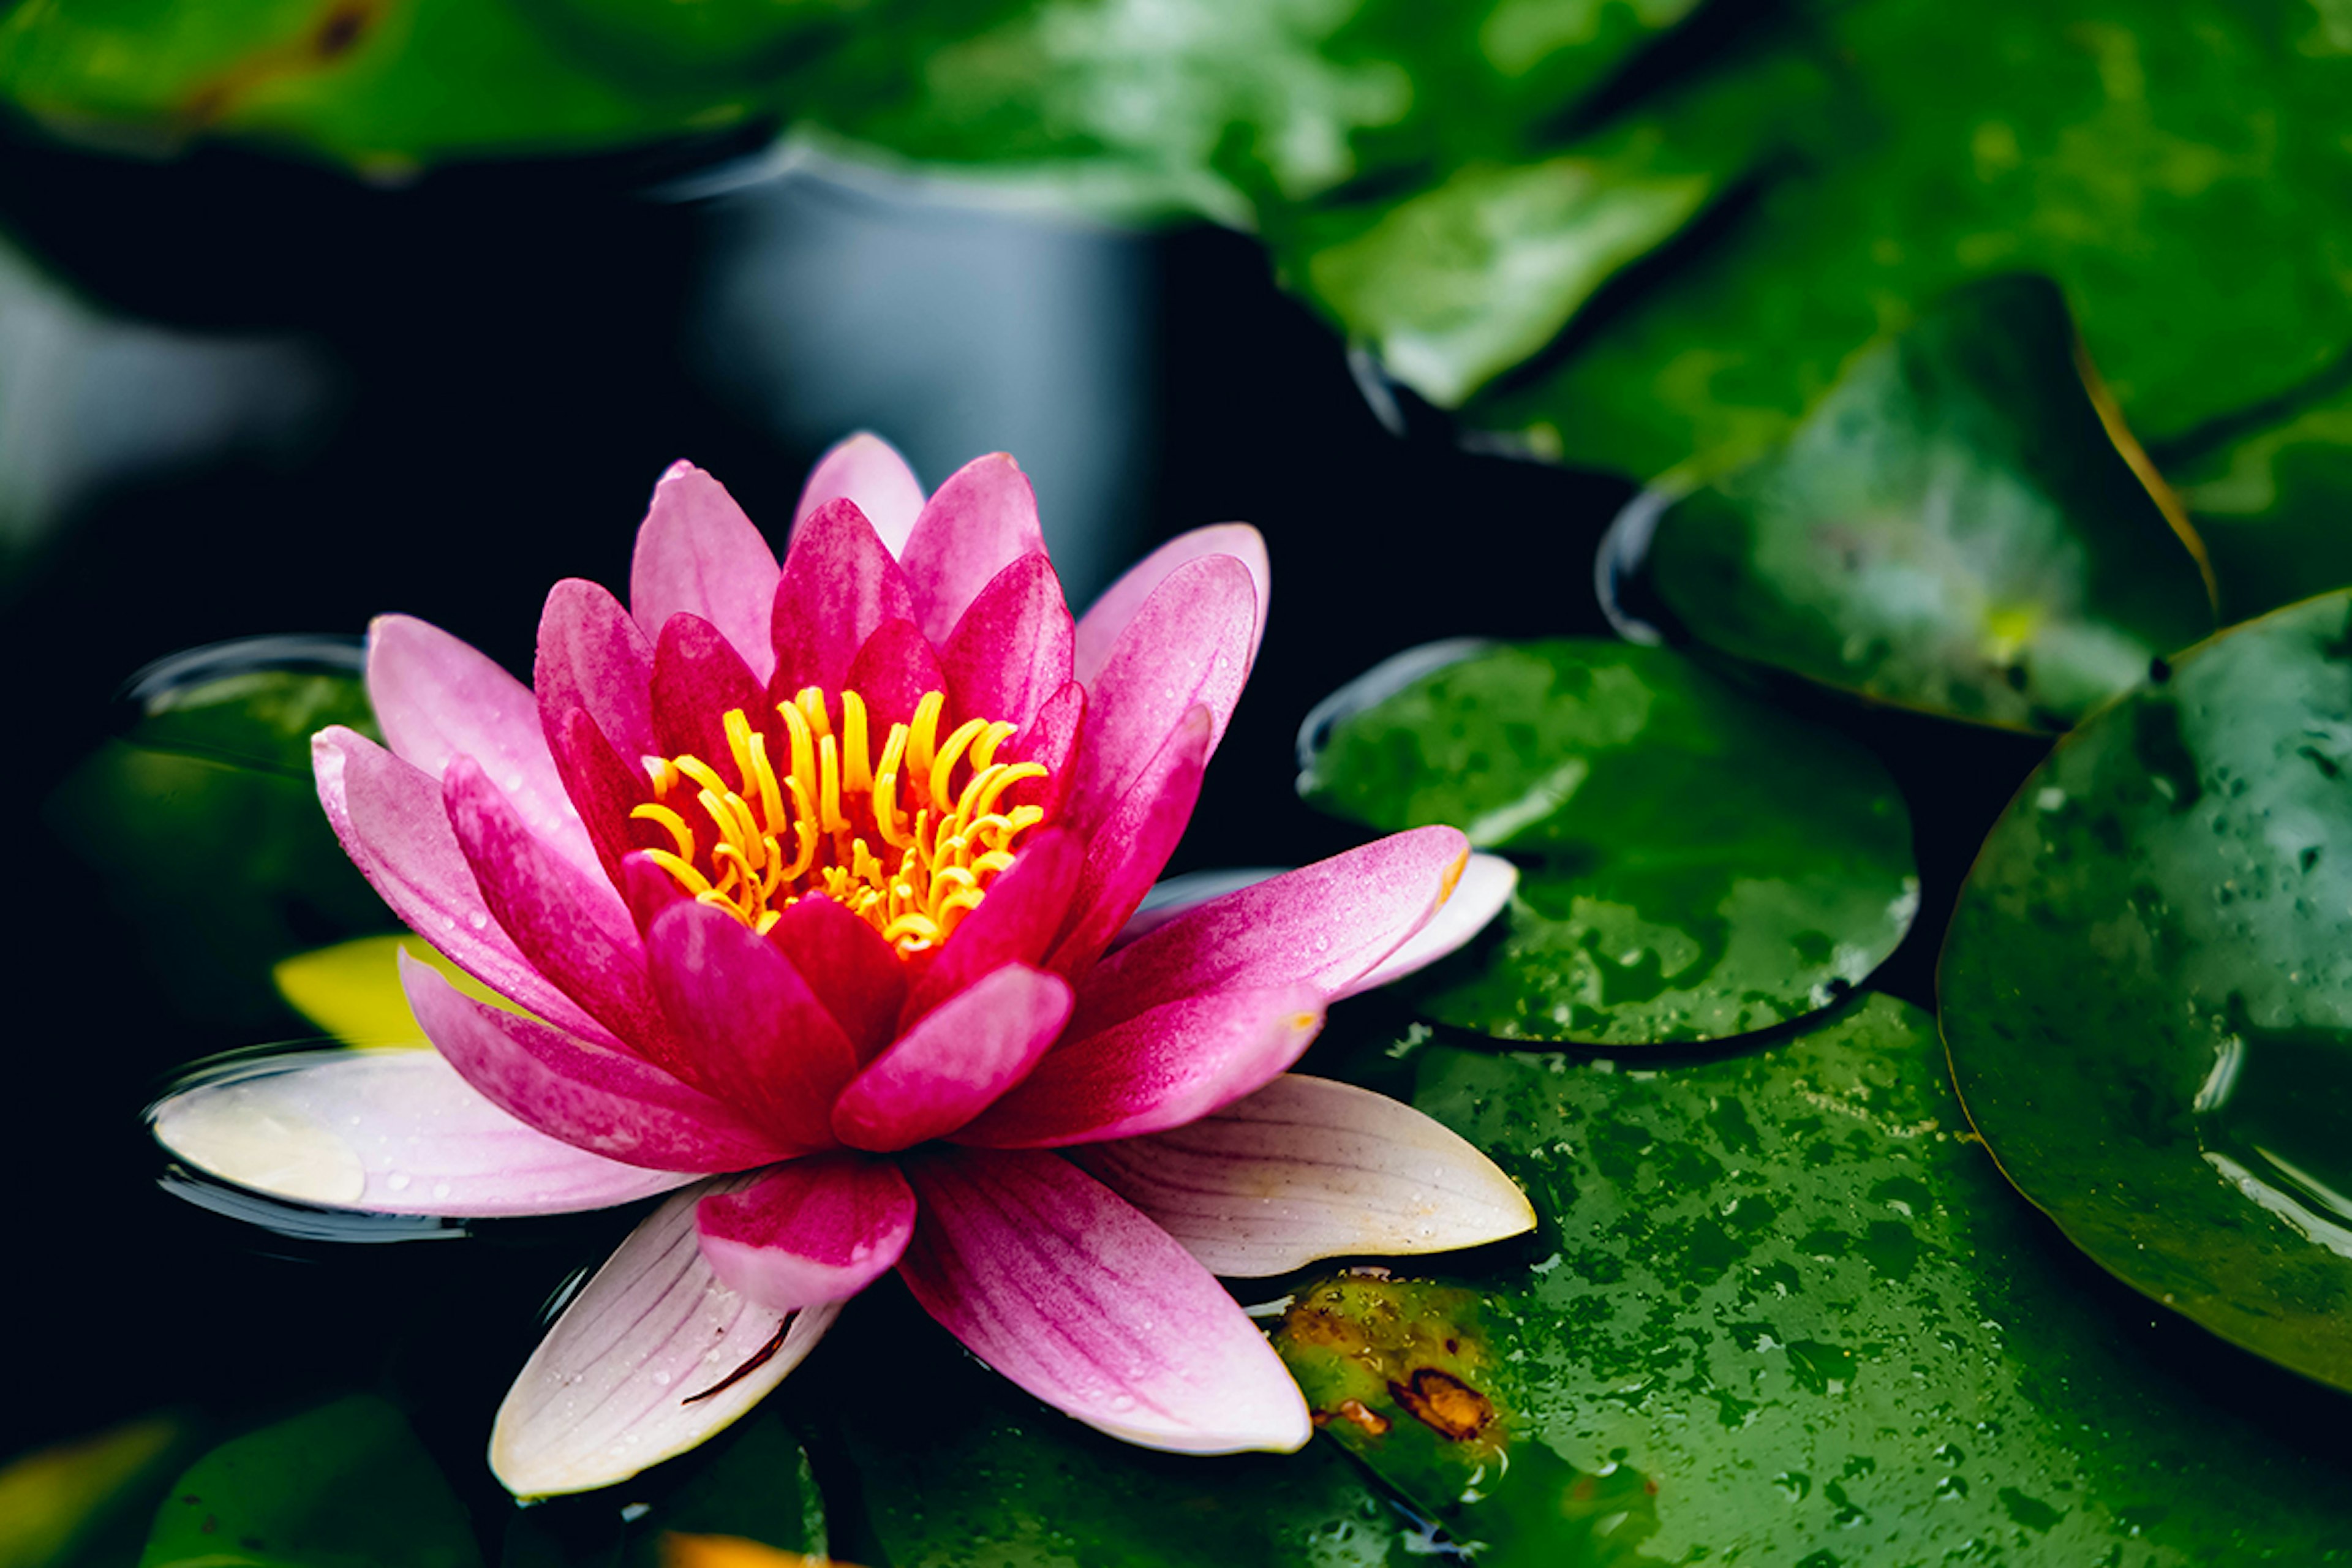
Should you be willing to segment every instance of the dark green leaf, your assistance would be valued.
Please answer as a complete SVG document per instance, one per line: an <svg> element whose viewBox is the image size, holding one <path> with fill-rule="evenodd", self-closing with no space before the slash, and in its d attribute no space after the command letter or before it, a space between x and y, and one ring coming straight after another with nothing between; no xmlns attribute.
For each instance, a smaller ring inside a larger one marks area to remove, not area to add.
<svg viewBox="0 0 2352 1568"><path fill-rule="evenodd" d="M140 1562L143 1568L477 1568L481 1561L467 1519L444 1478L396 1409L373 1395L353 1395L221 1445L187 1470L162 1506Z"/></svg>
<svg viewBox="0 0 2352 1568"><path fill-rule="evenodd" d="M2133 1285L2226 1337L2308 1374L2350 1388L2352 1382L2352 596L2336 593L2242 626L2181 658L2167 678L2103 710L2055 749L1994 830L1966 885L1941 962L1944 1026L1969 1113L2015 1182L2094 1257Z"/></svg>
<svg viewBox="0 0 2352 1568"><path fill-rule="evenodd" d="M163 1467L188 1443L184 1423L167 1416L150 1416L92 1436L45 1447L0 1465L0 1568L64 1568L123 1561L138 1549L138 1519L152 1502L139 1494L159 1489L179 1466Z"/></svg>
<svg viewBox="0 0 2352 1568"><path fill-rule="evenodd" d="M2078 1259L2004 1184L1958 1111L1929 1017L1882 995L1766 1051L1634 1071L1620 1062L1421 1047L1415 1103L1486 1148L1521 1182L1547 1222L1538 1260L1461 1281L1486 1288L1454 1365L1502 1412L1513 1470L1545 1449L1538 1469L1624 1487L1626 1511L1656 1525L1640 1548L1660 1563L1900 1564L1958 1561L2129 1564L2136 1568L2352 1562L2352 1468L2334 1397L2212 1346L2231 1364L2190 1381L2126 1293L2088 1290ZM1410 1495L1429 1495L1449 1477L1421 1445L1384 1450L1406 1424L1376 1441L1347 1440ZM1567 1517L1551 1550L1524 1533L1503 1565L1578 1561L1594 1525ZM1485 1501L1468 1498L1449 1514L1459 1534L1486 1538ZM1515 1532L1538 1516L1506 1490ZM1385 1301L1409 1316L1433 1304L1398 1292ZM1656 1489L1644 1502L1618 1479L1631 1472ZM1353 1300L1377 1310L1383 1296L1359 1289Z"/></svg>
<svg viewBox="0 0 2352 1568"><path fill-rule="evenodd" d="M1384 830L1443 822L1524 864L1503 940L1454 969L1423 1010L1444 1022L1512 1038L1637 1044L1708 1039L1766 1027L1827 1004L1867 975L1900 942L1917 902L1906 816L1898 793L1873 758L1845 739L1756 701L1675 652L1610 642L1563 641L1488 647L1360 707L1343 693L1334 721L1311 723L1302 795L1325 810Z"/></svg>
<svg viewBox="0 0 2352 1568"><path fill-rule="evenodd" d="M2187 504L2207 545L2221 592L2224 623L2233 622L2352 582L2352 388L2338 373L2316 396L2294 400L2273 414L2179 448L2153 454Z"/></svg>
<svg viewBox="0 0 2352 1568"><path fill-rule="evenodd" d="M2107 433L2074 364L2072 330L2054 288L2020 276L1963 289L1924 321L1861 356L1778 453L1674 502L1658 521L1648 565L1657 592L1695 636L1713 646L1878 701L2012 729L2059 728L2144 674L2149 661L2210 632L2212 616L2197 560Z"/></svg>

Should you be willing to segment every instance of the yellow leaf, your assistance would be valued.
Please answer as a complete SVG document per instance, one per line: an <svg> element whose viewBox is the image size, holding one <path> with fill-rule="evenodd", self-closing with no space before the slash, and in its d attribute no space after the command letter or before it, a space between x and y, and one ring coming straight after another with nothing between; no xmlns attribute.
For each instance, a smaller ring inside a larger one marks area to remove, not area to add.
<svg viewBox="0 0 2352 1568"><path fill-rule="evenodd" d="M352 940L285 959L273 967L273 979L281 995L297 1012L346 1045L363 1047L425 1047L428 1044L406 1001L398 978L397 954L404 949L445 974L465 995L512 1011L522 1011L462 971L419 937L387 935Z"/></svg>

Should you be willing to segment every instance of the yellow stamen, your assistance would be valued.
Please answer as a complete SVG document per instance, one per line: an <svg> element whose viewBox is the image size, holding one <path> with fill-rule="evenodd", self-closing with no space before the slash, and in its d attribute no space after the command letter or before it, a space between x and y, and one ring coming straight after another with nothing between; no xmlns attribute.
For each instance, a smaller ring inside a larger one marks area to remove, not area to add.
<svg viewBox="0 0 2352 1568"><path fill-rule="evenodd" d="M919 701L908 729L908 738L905 753L908 775L914 780L928 783L937 744L937 728L944 705L944 694L934 691L926 694Z"/></svg>

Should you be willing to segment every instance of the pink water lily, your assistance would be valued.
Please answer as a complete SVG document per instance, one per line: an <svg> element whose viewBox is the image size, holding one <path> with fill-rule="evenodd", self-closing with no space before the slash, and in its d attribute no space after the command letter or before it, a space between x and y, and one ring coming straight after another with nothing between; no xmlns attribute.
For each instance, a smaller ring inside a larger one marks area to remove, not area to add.
<svg viewBox="0 0 2352 1568"><path fill-rule="evenodd" d="M492 1439L493 1467L522 1496L605 1486L703 1440L773 1388L855 1294L893 1269L926 1310L989 1364L1068 1415L1135 1443L1192 1452L1297 1448L1310 1432L1304 1402L1264 1338L1212 1272L1271 1275L1329 1255L1430 1251L1492 1240L1533 1224L1526 1200L1483 1155L1410 1109L1358 1089L1287 1073L1335 1000L1433 959L1468 938L1508 897L1511 873L1445 826L1404 833L1124 929L1174 847L1257 650L1268 591L1263 542L1244 525L1198 530L1154 552L1074 623L1041 539L1030 485L1009 457L978 458L928 497L895 451L864 436L831 452L810 479L782 563L717 482L684 463L662 478L635 548L628 606L589 582L561 582L547 599L531 689L446 632L395 616L372 628L367 681L387 746L337 727L315 739L319 795L346 850L404 921L511 1006L470 999L424 963L404 960L404 987L435 1053L357 1053L191 1091L161 1108L158 1133L183 1156L236 1182L310 1201L395 1212L485 1216L592 1208L672 1191L566 1310L509 1393Z"/></svg>

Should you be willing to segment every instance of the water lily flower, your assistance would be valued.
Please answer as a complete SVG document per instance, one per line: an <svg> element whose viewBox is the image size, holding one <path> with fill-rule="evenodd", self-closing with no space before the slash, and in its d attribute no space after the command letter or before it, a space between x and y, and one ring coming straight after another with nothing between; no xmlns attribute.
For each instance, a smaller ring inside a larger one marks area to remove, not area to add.
<svg viewBox="0 0 2352 1568"><path fill-rule="evenodd" d="M533 688L425 622L389 616L372 627L367 681L386 746L339 726L315 738L318 792L342 846L403 921L506 1005L468 997L428 964L404 959L402 984L435 1052L359 1052L192 1090L159 1108L157 1132L181 1157L235 1182L315 1204L445 1216L554 1213L669 1194L568 1307L507 1396L492 1437L495 1471L525 1497L606 1486L704 1440L772 1390L856 1293L894 1269L922 1308L985 1362L1048 1404L1120 1438L1173 1451L1294 1450L1311 1429L1297 1386L1215 1274L1273 1275L1331 1255L1429 1251L1495 1240L1534 1223L1525 1197L1466 1142L1406 1107L1356 1088L1287 1073L1334 1002L1464 942L1508 897L1511 872L1444 826L1411 831L1220 895L1164 904L1119 940L1177 842L1258 647L1268 590L1263 542L1245 525L1201 529L1151 553L1074 622L1043 544L1029 482L1007 456L978 458L928 497L893 450L865 436L837 447L810 477L782 563L718 483L684 463L662 478L635 546L627 606L590 582L558 583L541 620Z"/></svg>

